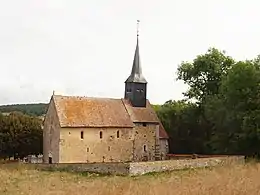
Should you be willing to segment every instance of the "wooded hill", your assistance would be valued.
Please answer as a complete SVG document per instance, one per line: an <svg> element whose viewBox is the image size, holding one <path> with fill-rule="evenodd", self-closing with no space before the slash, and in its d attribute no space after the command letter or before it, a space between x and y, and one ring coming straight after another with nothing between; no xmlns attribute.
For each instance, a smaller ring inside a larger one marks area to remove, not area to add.
<svg viewBox="0 0 260 195"><path fill-rule="evenodd" d="M30 115L33 116L43 116L41 115L46 114L48 104L43 103L40 103L36 104L20 104L8 105L4 105L0 106L0 112L3 113L20 112L24 114Z"/></svg>

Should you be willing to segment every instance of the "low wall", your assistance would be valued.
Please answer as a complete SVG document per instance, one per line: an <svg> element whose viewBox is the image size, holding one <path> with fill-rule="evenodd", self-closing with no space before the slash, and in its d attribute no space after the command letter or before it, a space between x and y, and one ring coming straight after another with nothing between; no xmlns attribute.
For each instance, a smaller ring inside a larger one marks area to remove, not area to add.
<svg viewBox="0 0 260 195"><path fill-rule="evenodd" d="M244 156L232 156L230 157L223 157L207 158L203 158L183 160L168 160L160 161L140 162L118 163L100 163L70 164L38 164L37 167L44 170L61 170L68 171L100 173L104 174L125 175L129 175L131 176L140 175L153 172L160 172L177 170L191 168L211 167L220 165L245 163Z"/></svg>
<svg viewBox="0 0 260 195"><path fill-rule="evenodd" d="M60 171L58 170L65 171L80 172L99 173L105 174L124 175L128 175L129 173L129 163L114 163L110 162L112 163L79 163L81 164L75 163L71 163L51 164L36 164L36 168L37 167L43 170L55 170Z"/></svg>
<svg viewBox="0 0 260 195"><path fill-rule="evenodd" d="M193 154L167 154L166 157L167 155L167 159L173 160L182 159L189 159L204 158L209 158L224 157L228 157L237 156L235 155L209 155Z"/></svg>
<svg viewBox="0 0 260 195"><path fill-rule="evenodd" d="M223 157L207 158L183 160L167 160L163 161L147 162L140 162L130 163L129 174L130 175L140 175L153 172L160 172L178 170L190 168L191 168L212 167L220 165L244 163L245 161L243 156L234 156L230 157Z"/></svg>

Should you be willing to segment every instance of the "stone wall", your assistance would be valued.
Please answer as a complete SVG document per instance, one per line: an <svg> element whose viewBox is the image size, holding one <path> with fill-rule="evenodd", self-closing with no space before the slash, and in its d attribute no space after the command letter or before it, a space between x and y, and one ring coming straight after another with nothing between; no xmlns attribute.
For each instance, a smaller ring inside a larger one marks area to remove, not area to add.
<svg viewBox="0 0 260 195"><path fill-rule="evenodd" d="M53 98L52 98L50 102L46 116L44 121L43 136L43 159L44 163L48 163L49 159L49 157L52 157L52 162L54 163L58 163L59 161L59 144L60 134L59 136L60 131L60 127L56 110Z"/></svg>
<svg viewBox="0 0 260 195"><path fill-rule="evenodd" d="M154 160L155 158L155 154L156 134L156 126L155 124L145 123L135 123L134 132L134 157L133 161L145 161Z"/></svg>
<svg viewBox="0 0 260 195"><path fill-rule="evenodd" d="M168 139L161 139L159 140L160 148L160 154L161 160L166 160L167 156L166 156L169 152Z"/></svg>
<svg viewBox="0 0 260 195"><path fill-rule="evenodd" d="M133 128L61 128L60 133L60 156L59 163L74 163L113 162L121 162L132 161L133 155ZM100 133L102 134L100 138Z"/></svg>
<svg viewBox="0 0 260 195"><path fill-rule="evenodd" d="M136 123L134 128L61 128L60 131L59 159L59 163L84 163L117 162L144 161L150 161L155 159L155 149L156 135L155 137L156 125L154 124L144 123ZM100 132L102 132L102 138L100 138ZM81 139L81 133L83 133L83 139Z"/></svg>
<svg viewBox="0 0 260 195"><path fill-rule="evenodd" d="M138 162L130 163L129 171L129 175L140 175L152 172L158 172L169 171L185 169L190 168L215 167L214 166L234 163L244 163L244 156L233 156L231 157L225 157L211 158L207 158L183 160L167 160L163 161L145 162Z"/></svg>
<svg viewBox="0 0 260 195"><path fill-rule="evenodd" d="M244 163L244 156L233 156L231 157L227 157L207 158L183 160L171 160L147 162L141 162L119 163L103 163L69 164L38 164L37 166L42 169L68 170L72 171L87 172L91 172L107 174L124 175L128 175L132 176L136 175L140 175L153 172L160 172L178 170L190 168L195 168L208 167L219 166L227 164L234 164Z"/></svg>
<svg viewBox="0 0 260 195"><path fill-rule="evenodd" d="M63 171L80 172L99 173L104 174L123 175L129 175L129 163L113 163L109 162L111 163L74 163L76 164L69 163L49 164L36 164L36 167L40 168L42 170L56 170L58 171L63 170Z"/></svg>

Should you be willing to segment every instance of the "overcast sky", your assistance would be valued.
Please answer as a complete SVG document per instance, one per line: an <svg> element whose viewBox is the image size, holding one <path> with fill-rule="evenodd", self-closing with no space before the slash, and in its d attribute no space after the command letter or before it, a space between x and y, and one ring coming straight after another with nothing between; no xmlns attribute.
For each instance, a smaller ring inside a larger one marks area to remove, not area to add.
<svg viewBox="0 0 260 195"><path fill-rule="evenodd" d="M226 50L228 54L239 60L249 58L253 58L260 54L260 2L256 0L171 0L94 0L1 0L0 6L0 104L43 102L48 102L54 89L59 94L119 98L123 97L124 91L124 82L130 73L136 44L136 20L140 19L140 48L141 62L144 75L148 82L148 98L153 103L163 103L170 99L181 99L186 88L183 83L175 81L177 68L181 61L191 61L196 55L205 53L209 47L216 47L222 50Z"/></svg>

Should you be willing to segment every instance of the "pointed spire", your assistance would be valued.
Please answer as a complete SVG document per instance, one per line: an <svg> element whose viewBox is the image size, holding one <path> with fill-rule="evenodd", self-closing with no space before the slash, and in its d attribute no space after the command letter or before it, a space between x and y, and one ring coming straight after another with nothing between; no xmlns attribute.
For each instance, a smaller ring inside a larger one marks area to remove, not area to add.
<svg viewBox="0 0 260 195"><path fill-rule="evenodd" d="M125 82L132 82L143 83L147 83L147 82L142 73L141 62L140 62L139 45L139 22L141 21L137 20L137 42L135 52L133 63L131 74Z"/></svg>

